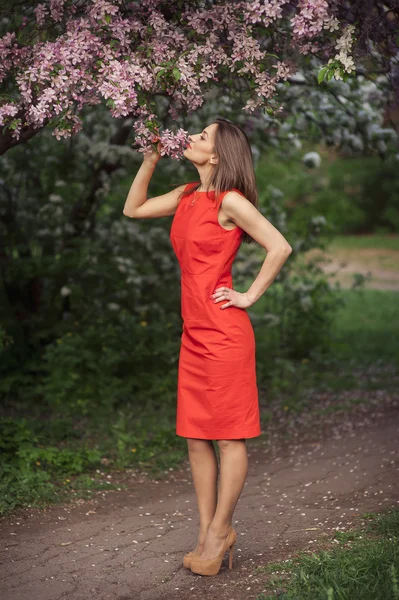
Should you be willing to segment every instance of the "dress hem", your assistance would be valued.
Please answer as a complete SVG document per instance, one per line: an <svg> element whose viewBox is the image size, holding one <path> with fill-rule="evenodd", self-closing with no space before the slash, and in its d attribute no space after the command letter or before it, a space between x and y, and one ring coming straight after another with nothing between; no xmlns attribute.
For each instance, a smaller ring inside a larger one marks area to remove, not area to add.
<svg viewBox="0 0 399 600"><path fill-rule="evenodd" d="M252 431L251 433L247 433L243 435L243 433L231 434L210 433L197 435L178 433L176 430L176 435L180 437L188 438L201 439L216 440L221 439L225 440L232 439L247 439L256 437L260 436L265 432L256 429L256 432Z"/></svg>

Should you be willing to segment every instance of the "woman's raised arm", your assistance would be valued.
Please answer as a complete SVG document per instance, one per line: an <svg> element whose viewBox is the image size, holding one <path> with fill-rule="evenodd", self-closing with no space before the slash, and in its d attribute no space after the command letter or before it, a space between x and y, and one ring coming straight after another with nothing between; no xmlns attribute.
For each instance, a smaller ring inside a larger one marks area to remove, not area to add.
<svg viewBox="0 0 399 600"><path fill-rule="evenodd" d="M153 218L173 215L177 209L179 196L186 186L182 185L167 193L147 200L148 186L157 163L162 156L156 151L151 151L144 154L143 162L133 181L128 194L122 214L131 218ZM160 144L158 144L158 149L160 148Z"/></svg>

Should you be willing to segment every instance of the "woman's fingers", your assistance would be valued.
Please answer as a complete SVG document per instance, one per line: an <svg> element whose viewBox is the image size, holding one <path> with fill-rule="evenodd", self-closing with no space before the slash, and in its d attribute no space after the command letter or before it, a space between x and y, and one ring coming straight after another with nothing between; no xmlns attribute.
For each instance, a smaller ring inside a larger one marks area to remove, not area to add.
<svg viewBox="0 0 399 600"><path fill-rule="evenodd" d="M226 304L221 306L221 309L224 309L234 305L232 301L230 301Z"/></svg>
<svg viewBox="0 0 399 600"><path fill-rule="evenodd" d="M222 309L227 308L233 306L240 308L246 308L251 305L246 293L237 292L233 289L224 287L223 288L219 288L211 295L211 299L214 303L218 303L227 300L227 303L222 305L220 308Z"/></svg>

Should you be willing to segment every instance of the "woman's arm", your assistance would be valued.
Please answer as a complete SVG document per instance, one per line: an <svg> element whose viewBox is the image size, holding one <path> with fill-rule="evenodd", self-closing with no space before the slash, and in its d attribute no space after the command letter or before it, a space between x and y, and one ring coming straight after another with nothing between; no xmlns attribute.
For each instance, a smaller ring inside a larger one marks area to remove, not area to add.
<svg viewBox="0 0 399 600"><path fill-rule="evenodd" d="M239 193L234 191L227 193L223 200L223 209L226 215L262 246L266 249L267 255L258 275L249 288L246 294L252 305L258 300L272 283L293 250L288 242L280 232L258 211L256 207Z"/></svg>
<svg viewBox="0 0 399 600"><path fill-rule="evenodd" d="M185 185L180 186L165 194L147 200L148 186L154 171L157 163L161 157L159 152L152 151L143 155L143 162L133 181L128 194L122 214L131 218L152 218L173 215L177 208L179 195L184 190Z"/></svg>

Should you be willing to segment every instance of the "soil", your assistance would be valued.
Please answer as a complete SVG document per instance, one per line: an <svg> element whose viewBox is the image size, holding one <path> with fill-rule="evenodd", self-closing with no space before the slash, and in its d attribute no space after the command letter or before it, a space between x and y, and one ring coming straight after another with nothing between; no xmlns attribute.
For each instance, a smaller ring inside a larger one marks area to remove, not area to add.
<svg viewBox="0 0 399 600"><path fill-rule="evenodd" d="M399 394L375 389L343 392L331 397L322 394L313 398L311 409L299 413L275 413L263 435L247 442L250 466L246 483L234 514L233 523L238 535L232 570L228 570L227 553L216 577L198 576L182 566L183 555L195 547L199 520L188 460L160 480L152 479L132 470L123 474L128 490L100 492L92 499L51 507L44 510L25 508L0 519L2 545L1 578L2 600L86 600L91 597L100 600L254 600L265 588L266 576L256 569L272 562L291 557L300 550L307 552L333 546L336 529L343 531L362 525L365 512L377 512L399 505Z"/></svg>
<svg viewBox="0 0 399 600"><path fill-rule="evenodd" d="M336 249L333 253L329 252L322 252L316 249L308 252L307 256L310 258L322 256L324 262L320 265L324 272L330 274L333 282L338 280L343 288L349 288L353 286L355 274L359 274L366 278L364 284L365 289L374 289L399 291L399 252L395 250L383 249L359 248L361 249Z"/></svg>

